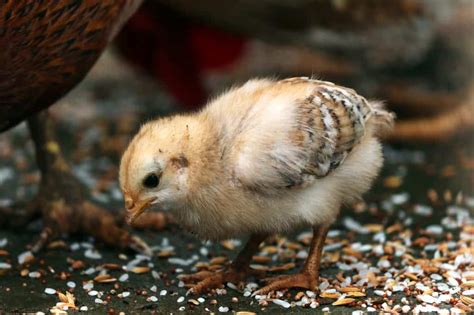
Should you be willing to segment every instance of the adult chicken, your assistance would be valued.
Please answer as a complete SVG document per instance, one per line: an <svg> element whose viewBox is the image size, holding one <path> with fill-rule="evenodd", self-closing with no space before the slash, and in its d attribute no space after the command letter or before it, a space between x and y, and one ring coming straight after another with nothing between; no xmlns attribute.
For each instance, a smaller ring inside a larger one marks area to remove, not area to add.
<svg viewBox="0 0 474 315"><path fill-rule="evenodd" d="M81 81L109 43L126 21L141 4L141 0L70 0L58 1L6 0L0 3L0 132L5 131L26 119L33 140L36 153L37 164L41 172L41 181L37 196L22 218L27 219L41 209L44 223L44 228L38 240L33 243L32 251L37 252L47 243L65 233L85 233L93 236L109 245L134 248L140 251L146 251L148 246L140 239L132 235L122 227L115 216L89 201L87 189L71 172L71 168L63 157L60 144L56 140L51 123L46 109L53 104ZM3 209L0 221L12 221L11 217L19 215L21 209Z"/></svg>

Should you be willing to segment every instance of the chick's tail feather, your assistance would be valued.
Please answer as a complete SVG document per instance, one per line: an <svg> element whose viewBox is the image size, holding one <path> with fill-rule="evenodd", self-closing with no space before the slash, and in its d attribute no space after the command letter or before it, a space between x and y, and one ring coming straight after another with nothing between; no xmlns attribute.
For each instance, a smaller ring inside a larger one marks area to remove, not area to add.
<svg viewBox="0 0 474 315"><path fill-rule="evenodd" d="M393 131L396 117L396 114L385 109L384 103L379 101L371 101L372 109L372 113L369 119L369 123L373 130L374 134L380 137L385 137L389 135Z"/></svg>

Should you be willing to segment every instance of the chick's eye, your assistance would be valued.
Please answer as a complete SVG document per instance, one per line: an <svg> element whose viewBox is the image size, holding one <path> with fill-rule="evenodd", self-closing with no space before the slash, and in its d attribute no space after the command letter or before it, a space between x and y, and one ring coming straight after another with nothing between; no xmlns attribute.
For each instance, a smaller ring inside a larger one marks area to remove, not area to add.
<svg viewBox="0 0 474 315"><path fill-rule="evenodd" d="M159 179L157 175L153 174L150 174L146 176L143 181L143 185L148 188L153 188L157 187L159 183Z"/></svg>

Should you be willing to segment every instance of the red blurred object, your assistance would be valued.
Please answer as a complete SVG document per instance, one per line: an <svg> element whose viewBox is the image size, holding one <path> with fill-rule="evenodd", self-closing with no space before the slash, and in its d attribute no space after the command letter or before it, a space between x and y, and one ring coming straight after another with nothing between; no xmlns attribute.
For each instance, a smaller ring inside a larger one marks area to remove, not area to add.
<svg viewBox="0 0 474 315"><path fill-rule="evenodd" d="M199 108L206 100L207 95L202 78L206 70L222 70L239 59L245 48L245 40L239 37L225 33L194 23L166 8L152 2L147 2L142 7L128 23L118 38L118 45L120 50L126 58L159 80L184 108L189 109Z"/></svg>

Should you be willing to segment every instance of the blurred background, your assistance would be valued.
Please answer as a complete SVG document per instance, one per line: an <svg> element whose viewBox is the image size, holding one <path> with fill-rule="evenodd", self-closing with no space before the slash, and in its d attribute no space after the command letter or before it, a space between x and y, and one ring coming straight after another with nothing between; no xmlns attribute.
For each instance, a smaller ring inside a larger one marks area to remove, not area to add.
<svg viewBox="0 0 474 315"><path fill-rule="evenodd" d="M322 276L332 280L342 268L338 264L349 256L379 268L376 277L383 277L386 270L378 264L400 248L431 266L458 261L455 269L472 270L474 259L463 255L473 249L474 171L474 2L470 0L259 0L222 1L148 0L129 21L84 80L73 90L50 109L67 159L73 166L73 172L91 190L94 201L116 212L123 210L123 202L117 179L119 159L128 142L144 121L177 112L198 110L215 94L254 77L273 77L310 76L353 88L367 98L382 100L399 116L394 132L386 141L384 152L386 160L382 174L366 201L344 210L328 243L334 247L327 256ZM83 305L104 311L111 307L120 310L160 310L177 311L176 295L185 295L185 288L179 287L175 274L190 271L198 259L206 261L217 256L233 257L241 243L203 244L175 226L160 232L138 232L156 251L152 261L136 258L131 261L152 266L164 280L132 274L124 285L132 292L146 290L154 285L163 286L171 293L160 298L160 306L151 306L145 295L136 294L134 303L126 304L114 298L99 304L79 287L74 293ZM55 247L29 268L41 272L40 280L20 276L20 270L4 274L0 267L0 291L0 310L33 311L23 300L28 297L36 308L47 311L57 302L43 293L45 286L66 290L65 280L57 276L61 270L67 273L67 280L86 281L104 271L99 267L107 263L125 264L133 255L126 259L114 249L99 247L86 236L79 236ZM37 190L39 179L33 148L26 126L22 124L0 135L0 207L8 207L31 198ZM16 258L41 228L41 223L33 222L21 234L14 230L0 229L0 260L16 265ZM296 255L305 245L293 234L289 239L276 238L268 244L279 249L272 254L260 253L271 257L270 266L290 261L295 269L305 261ZM218 297L219 305L204 305L214 311L221 305L230 305L233 310L262 310L248 298L233 303L230 295ZM396 279L402 281L406 268L415 268L415 261L398 256ZM91 274L71 269L70 259L85 261L84 270L92 270ZM428 276L435 270L420 274L419 282L435 289L435 281ZM373 250L354 253L353 243L373 245ZM81 253L93 248L101 253L100 258L91 258ZM393 248L391 254L374 251L379 244ZM188 265L177 265L167 258L173 258L187 259ZM367 289L368 300L382 299L371 290ZM382 240L371 237L375 230L386 234ZM301 243L297 250L288 245L288 240ZM78 250L71 250L70 242L81 242ZM461 301L459 293L453 293L453 305ZM412 295L410 302L413 308L421 303ZM281 307L273 305L266 310L280 313ZM393 304L399 303L401 296L393 294ZM46 268L51 264L57 271L57 275ZM381 310L382 304L374 303L369 305ZM353 305L360 308L365 298ZM186 309L196 309L194 305L186 304ZM171 247L167 255L159 255Z"/></svg>
<svg viewBox="0 0 474 315"><path fill-rule="evenodd" d="M175 0L147 1L124 29L116 43L120 55L157 80L166 92L184 109L194 109L204 103L208 95L234 84L255 76L285 77L290 76L312 76L354 88L366 97L384 100L401 118L392 139L412 141L416 140L439 141L471 129L474 124L473 112L474 100L473 72L474 52L474 3L470 0L405 0L385 2L373 0L292 0L236 1L231 4L216 0L194 2Z"/></svg>

